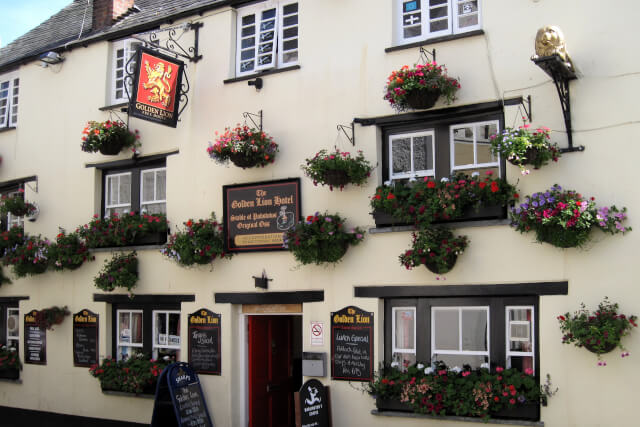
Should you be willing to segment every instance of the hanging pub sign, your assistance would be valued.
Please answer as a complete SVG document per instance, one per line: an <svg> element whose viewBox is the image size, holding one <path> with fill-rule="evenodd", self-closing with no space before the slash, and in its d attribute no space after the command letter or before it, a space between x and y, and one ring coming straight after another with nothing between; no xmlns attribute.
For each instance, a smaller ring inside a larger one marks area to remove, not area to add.
<svg viewBox="0 0 640 427"><path fill-rule="evenodd" d="M177 125L181 83L184 66L183 62L169 56L161 54L148 48L140 47L136 54L136 67L134 73L132 92L127 113L131 116L173 127Z"/></svg>
<svg viewBox="0 0 640 427"><path fill-rule="evenodd" d="M188 320L188 357L190 366L199 374L208 374L221 375L221 316L209 310L203 308L189 315Z"/></svg>
<svg viewBox="0 0 640 427"><path fill-rule="evenodd" d="M330 414L330 403L328 389L319 380L311 379L303 384L299 391L295 393L294 398L296 406L296 427L328 427L332 426Z"/></svg>
<svg viewBox="0 0 640 427"><path fill-rule="evenodd" d="M73 354L74 366L87 367L98 363L99 354L98 347L98 314L85 309L73 315Z"/></svg>
<svg viewBox="0 0 640 427"><path fill-rule="evenodd" d="M197 373L185 362L177 362L169 365L162 371L158 379L152 416L151 427L214 427L206 403Z"/></svg>
<svg viewBox="0 0 640 427"><path fill-rule="evenodd" d="M223 204L225 235L225 251L232 252L266 251L271 250L283 250L283 233L293 227L301 217L300 186L300 178L258 183L223 186Z"/></svg>
<svg viewBox="0 0 640 427"><path fill-rule="evenodd" d="M24 315L24 328L25 332L24 347L24 359L25 363L46 365L46 329L37 323L38 312L36 309Z"/></svg>
<svg viewBox="0 0 640 427"><path fill-rule="evenodd" d="M369 381L373 379L373 329L374 313L364 311L352 305L337 312L331 313L331 358L332 378L338 380Z"/></svg>

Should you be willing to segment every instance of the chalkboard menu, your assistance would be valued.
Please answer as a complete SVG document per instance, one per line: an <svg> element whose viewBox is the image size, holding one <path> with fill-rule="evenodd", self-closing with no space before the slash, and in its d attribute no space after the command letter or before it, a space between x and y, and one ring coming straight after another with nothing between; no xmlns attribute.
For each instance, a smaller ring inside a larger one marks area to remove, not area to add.
<svg viewBox="0 0 640 427"><path fill-rule="evenodd" d="M332 378L339 380L362 381L371 381L373 374L373 331L374 313L366 312L356 307L350 306L331 314L331 354Z"/></svg>
<svg viewBox="0 0 640 427"><path fill-rule="evenodd" d="M25 315L24 322L25 339L24 340L24 359L25 363L46 365L46 329L38 325L36 321L38 314L38 310L33 310Z"/></svg>
<svg viewBox="0 0 640 427"><path fill-rule="evenodd" d="M225 250L228 252L278 250L283 250L283 233L294 226L301 217L300 200L300 179L288 179L284 180L239 185L223 186L223 204L225 235Z"/></svg>
<svg viewBox="0 0 640 427"><path fill-rule="evenodd" d="M328 396L327 389L319 380L312 379L303 384L296 397L296 425L299 427L327 427L331 426L330 413L330 402Z"/></svg>
<svg viewBox="0 0 640 427"><path fill-rule="evenodd" d="M221 316L209 310L203 308L189 315L188 320L188 359L191 366L198 374L210 374L221 375Z"/></svg>
<svg viewBox="0 0 640 427"><path fill-rule="evenodd" d="M87 367L98 363L99 354L98 347L98 315L86 309L73 315L73 354L74 366Z"/></svg>
<svg viewBox="0 0 640 427"><path fill-rule="evenodd" d="M166 367L162 372L158 381L151 424L151 427L214 427L208 411L198 377L196 372L192 370L186 362L176 362Z"/></svg>

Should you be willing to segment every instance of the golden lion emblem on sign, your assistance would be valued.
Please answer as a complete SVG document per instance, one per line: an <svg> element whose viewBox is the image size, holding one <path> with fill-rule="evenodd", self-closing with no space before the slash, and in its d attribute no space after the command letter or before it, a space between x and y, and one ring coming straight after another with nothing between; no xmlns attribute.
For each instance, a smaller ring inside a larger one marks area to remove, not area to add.
<svg viewBox="0 0 640 427"><path fill-rule="evenodd" d="M171 65L168 65L165 73L165 64L161 62L156 63L155 67L151 68L148 61L145 61L145 68L147 75L147 82L143 84L144 89L150 90L151 94L148 96L148 100L155 103L160 102L166 109L171 101L171 86L168 79L170 79L172 70Z"/></svg>
<svg viewBox="0 0 640 427"><path fill-rule="evenodd" d="M541 28L537 31L535 42L535 54L532 59L536 59L539 57L543 57L555 55L559 56L564 61L567 66L573 69L573 64L567 52L564 36L559 27L549 25Z"/></svg>

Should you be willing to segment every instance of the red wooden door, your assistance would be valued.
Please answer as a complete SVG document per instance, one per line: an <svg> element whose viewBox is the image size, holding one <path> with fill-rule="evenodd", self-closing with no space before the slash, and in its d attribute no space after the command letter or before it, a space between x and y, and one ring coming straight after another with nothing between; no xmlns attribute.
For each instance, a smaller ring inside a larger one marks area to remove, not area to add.
<svg viewBox="0 0 640 427"><path fill-rule="evenodd" d="M293 402L294 382L293 377L292 320L291 316L249 316L249 427L291 427L295 425Z"/></svg>

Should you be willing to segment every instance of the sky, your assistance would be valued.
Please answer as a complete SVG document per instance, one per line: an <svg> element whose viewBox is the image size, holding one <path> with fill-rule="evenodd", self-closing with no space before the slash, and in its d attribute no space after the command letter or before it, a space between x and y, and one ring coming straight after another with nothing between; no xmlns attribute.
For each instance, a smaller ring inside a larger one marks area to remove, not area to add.
<svg viewBox="0 0 640 427"><path fill-rule="evenodd" d="M0 0L0 47L4 47L15 39L31 30L66 6L72 3L74 0Z"/></svg>

